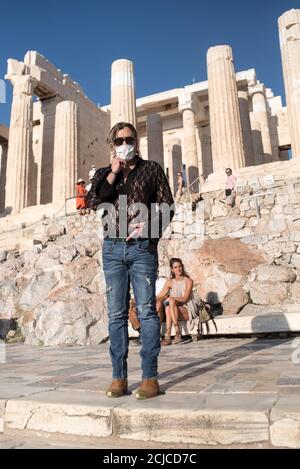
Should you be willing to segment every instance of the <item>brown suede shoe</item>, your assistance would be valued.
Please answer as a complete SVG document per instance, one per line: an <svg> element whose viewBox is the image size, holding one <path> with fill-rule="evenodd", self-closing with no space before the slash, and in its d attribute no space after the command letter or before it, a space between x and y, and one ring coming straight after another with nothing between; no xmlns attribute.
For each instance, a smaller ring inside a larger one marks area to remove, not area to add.
<svg viewBox="0 0 300 469"><path fill-rule="evenodd" d="M144 379L142 382L135 395L136 399L146 399L150 398L155 397L159 394L159 386L158 382L156 378L152 378L148 379Z"/></svg>
<svg viewBox="0 0 300 469"><path fill-rule="evenodd" d="M117 378L119 379L113 379L113 380L110 386L106 391L106 396L111 398L115 398L123 396L124 394L128 392L128 383L127 379Z"/></svg>

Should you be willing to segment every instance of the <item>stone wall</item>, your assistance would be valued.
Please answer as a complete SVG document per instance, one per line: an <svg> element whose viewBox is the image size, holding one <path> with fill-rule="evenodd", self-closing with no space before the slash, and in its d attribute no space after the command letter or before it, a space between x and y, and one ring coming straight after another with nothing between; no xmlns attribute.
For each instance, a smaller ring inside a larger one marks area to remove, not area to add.
<svg viewBox="0 0 300 469"><path fill-rule="evenodd" d="M173 242L167 248L168 256L176 254L184 260L186 267L194 279L200 293L203 298L222 302L224 314L232 314L240 312L246 304L264 305L273 305L279 309L283 305L298 304L300 299L300 176L283 177L274 175L274 185L256 190L246 185L244 187L244 193L237 196L235 208L226 205L223 190L204 192L202 204L205 228L204 241L200 248L193 249L197 239L187 245L181 242L173 250ZM249 306L246 311L250 312Z"/></svg>
<svg viewBox="0 0 300 469"><path fill-rule="evenodd" d="M238 314L242 315L265 314L284 311L293 311L299 307L300 295L300 176L283 177L279 175L274 177L274 183L272 187L238 195L234 209L224 203L223 190L203 191L203 200L196 205L189 202L178 204L174 220L159 243L159 276L165 278L169 277L169 261L172 256L182 258L187 271L194 281L195 288L203 299L215 304L221 303L223 314L229 315ZM107 313L105 295L105 285L102 269L102 242L99 236L99 217L94 213L88 216L75 215L57 218L49 217L23 230L28 242L23 241L10 250L0 252L0 319L7 320L18 318L26 344L57 345L61 344L72 345L94 344L107 339Z"/></svg>

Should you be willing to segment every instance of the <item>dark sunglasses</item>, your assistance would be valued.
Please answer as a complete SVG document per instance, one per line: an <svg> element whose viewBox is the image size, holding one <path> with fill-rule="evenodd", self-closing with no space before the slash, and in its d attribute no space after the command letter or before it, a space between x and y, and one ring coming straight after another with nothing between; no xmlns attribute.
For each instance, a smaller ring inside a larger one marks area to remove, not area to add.
<svg viewBox="0 0 300 469"><path fill-rule="evenodd" d="M118 137L113 140L114 145L117 146L121 146L125 140L126 144L131 145L136 141L136 138L132 137Z"/></svg>

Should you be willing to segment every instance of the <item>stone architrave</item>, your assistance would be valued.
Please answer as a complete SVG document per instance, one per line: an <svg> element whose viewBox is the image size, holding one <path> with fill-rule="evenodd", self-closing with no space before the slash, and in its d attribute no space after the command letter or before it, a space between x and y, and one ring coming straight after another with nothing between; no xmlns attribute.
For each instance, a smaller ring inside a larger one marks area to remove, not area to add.
<svg viewBox="0 0 300 469"><path fill-rule="evenodd" d="M193 96L189 93L184 93L184 95L179 97L179 104L178 108L182 113L183 129L184 143L183 141L184 154L184 158L186 166L187 187L188 187L190 192L198 192L199 188L199 183L198 179L199 175L198 162L198 157L196 137L195 115L195 111L193 105Z"/></svg>
<svg viewBox="0 0 300 469"><path fill-rule="evenodd" d="M148 155L148 159L156 162L160 164L164 170L164 153L163 136L162 117L158 114L149 114L147 117L147 129Z"/></svg>
<svg viewBox="0 0 300 469"><path fill-rule="evenodd" d="M33 169L32 138L33 102L32 98L36 82L30 75L16 76L11 75L6 77L13 83L13 97L12 101L7 160L6 195L5 202L6 210L11 210L11 212L17 212L28 206L30 201L30 175Z"/></svg>
<svg viewBox="0 0 300 469"><path fill-rule="evenodd" d="M126 59L120 59L112 62L111 73L111 127L120 122L127 122L136 126L136 104L135 91L134 70L134 66L132 62Z"/></svg>
<svg viewBox="0 0 300 469"><path fill-rule="evenodd" d="M252 97L252 103L254 118L260 124L261 130L261 135L264 154L264 163L269 162L273 160L272 155L272 148L268 116L266 100L265 92L265 88L263 84L258 84L250 88L250 93Z"/></svg>
<svg viewBox="0 0 300 469"><path fill-rule="evenodd" d="M243 144L237 88L231 47L227 45L220 45L208 49L207 56L208 78L209 109L212 146L213 164L214 172L224 172L225 167L230 167L234 170L245 166L245 160Z"/></svg>
<svg viewBox="0 0 300 469"><path fill-rule="evenodd" d="M53 203L63 203L68 198L74 196L79 154L79 116L78 107L76 103L72 101L64 101L56 105L54 145L54 160L53 183Z"/></svg>
<svg viewBox="0 0 300 469"><path fill-rule="evenodd" d="M254 155L252 135L251 125L250 120L249 110L248 91L238 91L240 114L244 147L245 161L246 166L250 166L254 165Z"/></svg>
<svg viewBox="0 0 300 469"><path fill-rule="evenodd" d="M280 45L283 69L284 82L285 88L289 126L291 141L292 156L294 157L300 158L300 9L291 9L278 18L279 27Z"/></svg>
<svg viewBox="0 0 300 469"><path fill-rule="evenodd" d="M182 159L181 140L176 138L169 139L167 144L168 148L168 168L169 184L174 195L178 187L178 171L182 171Z"/></svg>

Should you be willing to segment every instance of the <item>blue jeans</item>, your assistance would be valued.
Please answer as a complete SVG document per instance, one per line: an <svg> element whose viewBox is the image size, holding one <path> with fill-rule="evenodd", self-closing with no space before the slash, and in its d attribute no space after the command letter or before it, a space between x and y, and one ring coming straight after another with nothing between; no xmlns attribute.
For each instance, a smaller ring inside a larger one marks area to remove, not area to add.
<svg viewBox="0 0 300 469"><path fill-rule="evenodd" d="M110 354L113 371L113 379L120 378L127 378L128 338L128 317L130 280L132 284L136 304L138 317L141 325L141 349L140 353L142 362L142 379L157 377L158 356L160 351L160 323L156 308L155 285L158 265L157 252L148 252L149 240L136 240L132 243L118 242L111 239L105 239L103 246L103 267L106 283L109 319Z"/></svg>

